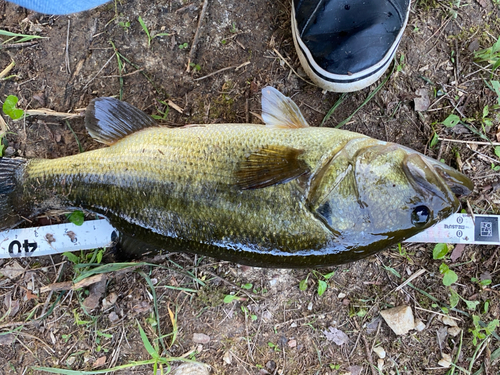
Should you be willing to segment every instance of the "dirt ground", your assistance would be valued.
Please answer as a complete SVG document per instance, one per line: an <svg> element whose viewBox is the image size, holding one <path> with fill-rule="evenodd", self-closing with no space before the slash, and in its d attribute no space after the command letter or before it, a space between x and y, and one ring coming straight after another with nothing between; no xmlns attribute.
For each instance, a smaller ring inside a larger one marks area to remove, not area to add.
<svg viewBox="0 0 500 375"><path fill-rule="evenodd" d="M80 266L61 256L0 261L0 323L0 374L46 374L33 366L80 370L79 374L121 366L120 374L153 374L151 349L141 338L139 325L165 361L176 356L208 363L214 374L500 374L500 338L496 330L486 331L483 326L500 319L498 246L456 246L450 259L433 260L433 245L405 244L358 262L319 270L260 269L188 254L169 254L143 260L151 264L109 273L99 283L73 291L50 288L56 282L70 283L95 263L98 250L76 255ZM113 2L81 14L60 17L40 15L0 0L0 30L45 37L19 44L10 41L0 47L0 72L14 60L15 65L0 82L0 102L15 94L22 109L47 108L76 115L68 120L55 116L30 116L14 122L2 113L10 129L4 140L6 156L55 158L101 147L86 134L81 113L94 97L116 96L173 126L193 123L260 122L260 89L270 84L294 99L311 125L318 125L341 95L327 92L307 83L294 49L290 27L290 1L261 0L208 0L202 20L204 0L122 1ZM474 52L492 46L500 35L500 5L497 0L414 1L409 22L388 80L365 106L361 106L377 85L347 95L324 125L333 127L359 109L343 128L408 146L462 170L475 181L474 194L462 200L464 209L475 214L498 214L500 175L494 167L500 162L486 139L500 142L498 96L488 85L499 80L499 69L492 73L490 64L474 60ZM381 318L380 311L400 305L409 305L423 328L397 336ZM450 287L444 286L439 268L443 262L458 274L458 281ZM453 113L467 124L448 128L440 123ZM395 289L419 270L425 272L401 288ZM442 141L430 143L435 135L468 143ZM4 271L17 263L23 270L7 275ZM438 362L449 355L452 368L442 367ZM430 102L421 109L420 96L428 96ZM449 304L459 294L458 306L450 310ZM381 346L387 355L382 360L376 353ZM151 41L139 21L139 16L147 27ZM112 255L105 255L103 263L112 261ZM321 296L317 288L327 285Z"/></svg>

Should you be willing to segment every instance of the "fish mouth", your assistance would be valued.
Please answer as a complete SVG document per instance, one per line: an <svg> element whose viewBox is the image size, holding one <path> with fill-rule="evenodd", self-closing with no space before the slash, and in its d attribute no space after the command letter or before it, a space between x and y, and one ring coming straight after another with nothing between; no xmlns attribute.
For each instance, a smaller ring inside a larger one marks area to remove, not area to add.
<svg viewBox="0 0 500 375"><path fill-rule="evenodd" d="M404 160L403 167L407 176L413 187L431 201L437 198L445 205L452 206L453 212L459 209L459 202L456 195L468 195L473 189L473 183L469 178L460 172L440 162L422 155L416 154L409 154Z"/></svg>
<svg viewBox="0 0 500 375"><path fill-rule="evenodd" d="M459 196L467 195L471 193L474 187L473 182L466 176L462 173L444 164L440 163L433 163L433 167L438 174L450 189L453 193Z"/></svg>

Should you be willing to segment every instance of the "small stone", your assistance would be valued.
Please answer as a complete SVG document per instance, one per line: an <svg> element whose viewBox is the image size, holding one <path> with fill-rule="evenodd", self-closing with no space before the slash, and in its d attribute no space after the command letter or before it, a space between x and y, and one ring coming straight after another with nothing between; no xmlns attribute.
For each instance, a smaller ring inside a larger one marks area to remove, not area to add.
<svg viewBox="0 0 500 375"><path fill-rule="evenodd" d="M384 359L386 356L386 352L383 347L379 346L374 348L373 347L373 352L377 354L377 355L380 359Z"/></svg>
<svg viewBox="0 0 500 375"><path fill-rule="evenodd" d="M461 329L462 328L457 327L452 327L448 328L448 334L453 337L456 337L459 333L460 335Z"/></svg>
<svg viewBox="0 0 500 375"><path fill-rule="evenodd" d="M338 294L338 299L342 299L346 297L346 294L341 292L341 293Z"/></svg>
<svg viewBox="0 0 500 375"><path fill-rule="evenodd" d="M419 319L417 319L415 323L415 330L419 331L419 332L423 331L426 327L425 323L424 323Z"/></svg>
<svg viewBox="0 0 500 375"><path fill-rule="evenodd" d="M384 360L379 358L377 361L377 366L380 373L384 372L383 371L384 365Z"/></svg>
<svg viewBox="0 0 500 375"><path fill-rule="evenodd" d="M415 324L412 310L409 306L404 305L385 310L380 313L383 318L396 335L402 335L406 334L411 330L415 328Z"/></svg>
<svg viewBox="0 0 500 375"><path fill-rule="evenodd" d="M288 346L291 348L295 348L297 345L297 343L295 339L292 339L288 341Z"/></svg>
<svg viewBox="0 0 500 375"><path fill-rule="evenodd" d="M114 312L112 312L108 315L108 319L109 319L112 324L113 322L113 324L119 320L119 316Z"/></svg>
<svg viewBox="0 0 500 375"><path fill-rule="evenodd" d="M66 364L68 367L72 366L75 362L77 358L76 356L70 356L70 357L66 359Z"/></svg>
<svg viewBox="0 0 500 375"><path fill-rule="evenodd" d="M226 364L230 365L232 362L232 353L230 351L226 351L228 352L225 352L223 356L223 360Z"/></svg>
<svg viewBox="0 0 500 375"><path fill-rule="evenodd" d="M12 147L10 146L6 148L4 152L4 156L8 157L12 157L15 154L16 150Z"/></svg>
<svg viewBox="0 0 500 375"><path fill-rule="evenodd" d="M274 372L275 368L276 370L276 365L275 361L271 360L266 363L266 368L271 371Z"/></svg>
<svg viewBox="0 0 500 375"><path fill-rule="evenodd" d="M313 305L312 301L311 303L310 301L307 307L308 310L311 311L312 311Z"/></svg>
<svg viewBox="0 0 500 375"><path fill-rule="evenodd" d="M353 365L348 367L348 370L351 375L360 375L363 370L363 366Z"/></svg>
<svg viewBox="0 0 500 375"><path fill-rule="evenodd" d="M118 296L115 292L111 292L102 302L102 306L103 310L107 310L107 309L115 304L118 298Z"/></svg>
<svg viewBox="0 0 500 375"><path fill-rule="evenodd" d="M456 320L451 318L448 316L443 316L442 318L442 322L446 325L452 327L457 327L457 325Z"/></svg>
<svg viewBox="0 0 500 375"><path fill-rule="evenodd" d="M206 344L210 342L210 336L207 335L202 333L194 333L193 336L193 342L195 343L202 344Z"/></svg>
<svg viewBox="0 0 500 375"><path fill-rule="evenodd" d="M445 353L442 353L442 358L438 363L441 367L448 368L451 366L452 361L451 356Z"/></svg>
<svg viewBox="0 0 500 375"><path fill-rule="evenodd" d="M185 363L176 368L171 374L172 375L209 375L210 373L210 367L207 365L202 363L196 362L192 362L194 363Z"/></svg>

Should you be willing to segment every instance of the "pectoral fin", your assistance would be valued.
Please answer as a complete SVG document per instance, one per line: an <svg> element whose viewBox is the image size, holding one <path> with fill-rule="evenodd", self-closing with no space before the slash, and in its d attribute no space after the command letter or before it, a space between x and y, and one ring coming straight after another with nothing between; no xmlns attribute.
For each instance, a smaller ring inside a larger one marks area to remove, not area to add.
<svg viewBox="0 0 500 375"><path fill-rule="evenodd" d="M289 147L281 146L270 146L252 153L245 158L236 172L236 185L243 190L264 188L274 185L286 183L303 175L309 173L310 169L306 162L298 158L304 151Z"/></svg>
<svg viewBox="0 0 500 375"><path fill-rule="evenodd" d="M92 137L99 142L110 145L130 134L148 127L157 126L156 122L144 112L127 103L111 97L101 97L93 100L87 108L85 115L85 123L87 130Z"/></svg>
<svg viewBox="0 0 500 375"><path fill-rule="evenodd" d="M269 86L262 89L262 118L268 127L279 128L300 128L309 127L300 110L296 104L288 97L284 96L281 92L272 87Z"/></svg>

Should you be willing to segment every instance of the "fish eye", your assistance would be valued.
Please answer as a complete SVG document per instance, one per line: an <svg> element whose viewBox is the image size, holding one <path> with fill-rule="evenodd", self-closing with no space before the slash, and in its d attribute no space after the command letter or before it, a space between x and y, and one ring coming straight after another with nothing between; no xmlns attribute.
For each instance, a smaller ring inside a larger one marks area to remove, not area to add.
<svg viewBox="0 0 500 375"><path fill-rule="evenodd" d="M420 226L424 225L429 221L430 215L430 211L428 207L421 205L422 206L417 206L412 212L411 216L411 220L414 225L418 225Z"/></svg>

